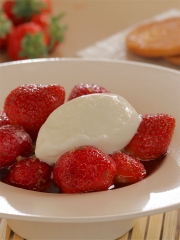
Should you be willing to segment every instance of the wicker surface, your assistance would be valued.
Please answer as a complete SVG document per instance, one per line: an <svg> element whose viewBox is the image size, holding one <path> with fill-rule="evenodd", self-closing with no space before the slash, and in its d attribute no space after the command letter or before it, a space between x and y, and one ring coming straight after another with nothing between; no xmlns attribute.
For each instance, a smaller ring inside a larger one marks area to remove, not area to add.
<svg viewBox="0 0 180 240"><path fill-rule="evenodd" d="M168 212L150 216L151 217L145 217L137 219L137 221L133 229L128 233L122 237L117 240L180 240L180 208L179 210L175 210ZM17 235L12 231L11 230L7 224L5 219L2 219L0 223L0 240L24 240L24 239ZM39 240L41 239L36 239Z"/></svg>

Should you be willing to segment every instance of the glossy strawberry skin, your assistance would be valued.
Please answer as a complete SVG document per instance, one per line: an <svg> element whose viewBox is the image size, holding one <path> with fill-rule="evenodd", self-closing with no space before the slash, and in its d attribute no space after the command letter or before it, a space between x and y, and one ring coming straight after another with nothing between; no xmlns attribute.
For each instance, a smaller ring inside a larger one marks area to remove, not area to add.
<svg viewBox="0 0 180 240"><path fill-rule="evenodd" d="M33 148L32 141L29 135L22 127L10 125L7 125L0 127L0 168L7 167L15 163L20 156L25 157L30 156L33 152Z"/></svg>
<svg viewBox="0 0 180 240"><path fill-rule="evenodd" d="M95 84L89 84L81 83L79 84L74 86L68 98L68 100L71 100L78 97L85 95L97 93L107 93L111 92L109 91L103 87Z"/></svg>
<svg viewBox="0 0 180 240"><path fill-rule="evenodd" d="M49 166L47 163L43 162L36 158L28 158L20 161L13 165L7 177L6 182L7 184L15 186L21 188L29 190L38 191L44 191L46 188L50 180L52 170L52 166Z"/></svg>
<svg viewBox="0 0 180 240"><path fill-rule="evenodd" d="M101 191L106 190L114 184L114 177L116 173L116 165L112 159L101 151L92 146L83 146L66 153L61 156L55 165L53 173L55 183L57 187L65 193L79 193L97 191Z"/></svg>
<svg viewBox="0 0 180 240"><path fill-rule="evenodd" d="M64 103L65 97L65 91L63 87L59 85L55 84L49 85L45 85L27 84L19 87L13 90L7 97L4 104L4 109L8 117L11 124L22 126L25 130L29 133L33 140L35 140L37 136L38 132L40 128L52 111L53 111L58 107Z"/></svg>
<svg viewBox="0 0 180 240"><path fill-rule="evenodd" d="M9 119L4 111L0 111L0 127L1 127L5 125L10 125L10 123Z"/></svg>
<svg viewBox="0 0 180 240"><path fill-rule="evenodd" d="M171 116L166 114L146 114L141 116L142 118L141 122L136 134L135 135L125 149L128 153L142 160L154 160L160 157L164 154L166 154L174 132L175 126L175 121L174 117Z"/></svg>
<svg viewBox="0 0 180 240"><path fill-rule="evenodd" d="M5 0L2 6L3 10L11 21L12 21L14 25L19 25L24 23L30 20L30 17L34 15L35 14L44 12L51 13L52 11L52 1L50 0L35 0L37 1L32 0L28 0L26 4L25 6L24 4L24 12L21 12L21 15L18 14L16 10L21 6L18 5L21 5L21 2L16 0ZM40 2L44 3L44 7L41 9L36 9L36 7L30 8L34 5L28 3L32 2L31 3L34 1L35 2ZM34 10L35 12L32 11Z"/></svg>
<svg viewBox="0 0 180 240"><path fill-rule="evenodd" d="M119 186L117 187L127 186L135 183L140 181L144 179L146 175L146 169L145 169L143 164L137 159L127 154L123 153L119 151L120 152L116 152L111 155L110 155L115 162L117 167L117 173L115 177L115 185Z"/></svg>
<svg viewBox="0 0 180 240"><path fill-rule="evenodd" d="M7 47L7 53L11 60L21 60L28 59L45 57L47 56L47 52L48 38L43 32L40 26L34 23L30 22L19 25L15 28L14 29L12 33L9 37ZM33 40L32 42L25 45L23 43L27 37L29 37L34 38L34 39L39 37L40 39L37 40L38 44L39 45L33 45ZM29 51L29 55L27 54L22 55L27 49L31 49ZM33 53L37 55L31 57L30 51L34 49Z"/></svg>

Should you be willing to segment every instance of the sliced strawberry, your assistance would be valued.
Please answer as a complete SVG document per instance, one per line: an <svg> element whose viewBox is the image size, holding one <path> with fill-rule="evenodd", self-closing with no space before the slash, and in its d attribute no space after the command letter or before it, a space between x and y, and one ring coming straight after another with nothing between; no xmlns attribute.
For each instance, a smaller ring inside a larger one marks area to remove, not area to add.
<svg viewBox="0 0 180 240"><path fill-rule="evenodd" d="M5 125L10 125L10 123L9 119L4 111L0 111L0 127L1 127Z"/></svg>
<svg viewBox="0 0 180 240"><path fill-rule="evenodd" d="M34 152L33 151L32 141L29 135L22 127L10 125L8 125L0 127L0 168L3 167L9 166L16 162L17 160L20 156L25 157L30 155Z"/></svg>
<svg viewBox="0 0 180 240"><path fill-rule="evenodd" d="M127 154L123 153L119 151L120 152L115 152L114 154L110 155L115 162L117 166L117 172L115 178L115 185L117 185L119 187L126 186L140 181L145 178L146 174L146 171L142 163L137 159Z"/></svg>
<svg viewBox="0 0 180 240"><path fill-rule="evenodd" d="M78 97L85 95L96 93L109 93L110 91L103 87L95 84L80 83L80 84L74 86L68 98L68 100L71 100Z"/></svg>
<svg viewBox="0 0 180 240"><path fill-rule="evenodd" d="M64 103L65 97L65 91L63 87L59 85L55 84L49 85L45 85L27 84L19 87L13 90L7 97L4 104L4 109L8 117L11 124L22 126L29 133L33 140L35 140L37 136L38 132L40 128L52 111L54 111L58 107Z"/></svg>
<svg viewBox="0 0 180 240"><path fill-rule="evenodd" d="M30 19L33 15L38 14L42 12L47 12L51 13L52 11L52 4L51 0L5 0L3 4L3 9L4 11L14 24L17 25L21 24L30 20Z"/></svg>
<svg viewBox="0 0 180 240"><path fill-rule="evenodd" d="M175 126L175 121L174 117L171 116L166 114L155 114L157 115L150 114L146 114L141 116L142 120L136 134L135 135L125 149L128 153L142 160L153 160L158 158L164 154L168 151L168 148L172 138Z"/></svg>
<svg viewBox="0 0 180 240"><path fill-rule="evenodd" d="M77 193L97 191L101 191L106 190L111 187L114 183L114 177L116 173L116 165L112 159L107 155L93 146L83 146L68 152L62 155L57 162L54 168L53 174L55 183L59 189L66 193Z"/></svg>
<svg viewBox="0 0 180 240"><path fill-rule="evenodd" d="M31 19L31 21L39 25L40 25L43 30L48 36L49 37L48 52L52 52L59 44L59 43L63 42L64 38L64 33L66 29L66 25L65 25L60 22L64 14L62 13L56 16L52 16L47 13L40 13L42 14L34 15Z"/></svg>
<svg viewBox="0 0 180 240"><path fill-rule="evenodd" d="M42 162L36 158L28 158L20 161L13 165L7 177L6 183L7 183L14 186L25 189L37 191L44 191L46 188L50 180L52 169L52 167L47 164L48 163Z"/></svg>

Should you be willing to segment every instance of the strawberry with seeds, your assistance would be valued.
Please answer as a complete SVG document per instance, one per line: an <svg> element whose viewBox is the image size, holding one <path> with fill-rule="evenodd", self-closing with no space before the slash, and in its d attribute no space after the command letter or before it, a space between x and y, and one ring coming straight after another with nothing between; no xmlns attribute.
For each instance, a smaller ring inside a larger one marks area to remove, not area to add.
<svg viewBox="0 0 180 240"><path fill-rule="evenodd" d="M140 181L145 178L146 174L146 169L145 169L143 164L137 159L127 154L123 153L119 151L120 152L116 152L111 155L110 155L115 162L117 166L117 172L115 178L115 185L120 186L126 186Z"/></svg>
<svg viewBox="0 0 180 240"><path fill-rule="evenodd" d="M29 133L33 140L35 140L37 136L38 132L40 128L52 111L53 111L58 107L64 103L65 97L65 91L63 87L56 84L48 85L26 84L21 86L20 86L10 92L10 94L6 97L4 105L4 109L8 117L11 124L22 126L25 130Z"/></svg>
<svg viewBox="0 0 180 240"><path fill-rule="evenodd" d="M109 91L105 88L101 86L94 84L81 83L76 85L75 85L71 91L70 96L69 94L68 100L71 100L78 97L85 95L97 93L110 93L110 91Z"/></svg>
<svg viewBox="0 0 180 240"><path fill-rule="evenodd" d="M3 4L3 10L9 18L15 24L13 25L18 25L26 22L30 20L30 19L33 15L43 13L41 12L46 12L51 13L52 11L52 4L51 0L5 0Z"/></svg>
<svg viewBox="0 0 180 240"><path fill-rule="evenodd" d="M154 160L162 156L162 155L167 153L169 145L171 141L173 134L175 126L175 118L167 114L146 114L141 116L142 118L141 122L136 134L134 136L130 142L126 147L125 150L130 154L133 156L142 160Z"/></svg>
<svg viewBox="0 0 180 240"><path fill-rule="evenodd" d="M112 158L107 155L93 146L81 146L71 151L67 152L61 156L55 165L53 172L54 181L57 187L61 190L66 193L80 193L87 192L108 190L114 183L114 177L116 173L116 165L112 159Z"/></svg>
<svg viewBox="0 0 180 240"><path fill-rule="evenodd" d="M48 51L47 47L48 43L48 38L44 33L39 25L35 24L36 23L28 22L30 23L25 23L18 26L17 26L9 37L8 43L7 46L7 50L8 54L11 59L12 60L16 60L31 59L44 57L48 56Z"/></svg>
<svg viewBox="0 0 180 240"><path fill-rule="evenodd" d="M32 154L33 150L32 141L29 135L22 127L10 125L8 125L0 127L0 168L7 167L15 163L19 157L26 157Z"/></svg>
<svg viewBox="0 0 180 240"><path fill-rule="evenodd" d="M6 182L7 184L15 186L21 188L36 191L44 191L47 187L50 180L52 169L52 167L47 164L48 163L42 162L36 158L28 158L20 161L13 165L7 177Z"/></svg>
<svg viewBox="0 0 180 240"><path fill-rule="evenodd" d="M1 127L5 125L10 125L10 123L9 119L4 111L0 111L0 127Z"/></svg>

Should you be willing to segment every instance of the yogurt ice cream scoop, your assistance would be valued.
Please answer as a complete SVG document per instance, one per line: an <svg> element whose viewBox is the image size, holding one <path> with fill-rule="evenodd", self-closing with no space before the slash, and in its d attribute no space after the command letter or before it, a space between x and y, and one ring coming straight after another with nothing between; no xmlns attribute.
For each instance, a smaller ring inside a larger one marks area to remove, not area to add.
<svg viewBox="0 0 180 240"><path fill-rule="evenodd" d="M135 109L122 97L115 94L101 93L99 94L91 94L76 98L62 105L52 112L40 129L37 139L35 153L39 159L48 163L49 164L54 164L62 154L79 146L86 145L92 145L106 153L109 154L122 149L128 144L138 129L141 119Z"/></svg>

